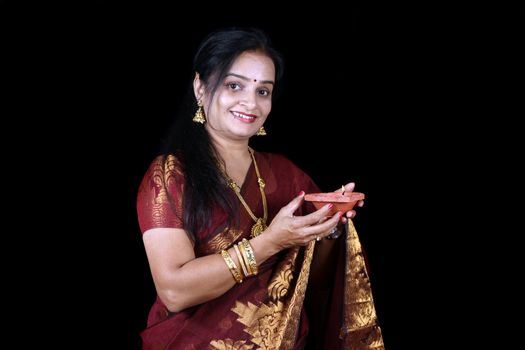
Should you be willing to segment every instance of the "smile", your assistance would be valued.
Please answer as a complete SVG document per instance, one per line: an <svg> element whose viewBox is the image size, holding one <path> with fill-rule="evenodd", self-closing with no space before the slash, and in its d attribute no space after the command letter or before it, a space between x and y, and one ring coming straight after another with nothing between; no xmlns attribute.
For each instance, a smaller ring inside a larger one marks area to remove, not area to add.
<svg viewBox="0 0 525 350"><path fill-rule="evenodd" d="M256 119L256 116L252 115L249 115L237 112L232 111L231 113L236 117L247 121L252 121Z"/></svg>

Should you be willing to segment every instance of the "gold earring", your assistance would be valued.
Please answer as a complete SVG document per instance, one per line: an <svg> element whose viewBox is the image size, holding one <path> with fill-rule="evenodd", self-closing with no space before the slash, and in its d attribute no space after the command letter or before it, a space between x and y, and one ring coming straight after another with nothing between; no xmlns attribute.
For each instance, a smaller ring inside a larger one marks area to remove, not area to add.
<svg viewBox="0 0 525 350"><path fill-rule="evenodd" d="M202 103L200 99L197 104L198 106L198 108L192 120L193 120L193 122L204 124L206 121L205 115L202 107Z"/></svg>
<svg viewBox="0 0 525 350"><path fill-rule="evenodd" d="M257 131L256 135L259 136L263 136L267 135L266 130L265 132L264 126L261 126L259 130Z"/></svg>

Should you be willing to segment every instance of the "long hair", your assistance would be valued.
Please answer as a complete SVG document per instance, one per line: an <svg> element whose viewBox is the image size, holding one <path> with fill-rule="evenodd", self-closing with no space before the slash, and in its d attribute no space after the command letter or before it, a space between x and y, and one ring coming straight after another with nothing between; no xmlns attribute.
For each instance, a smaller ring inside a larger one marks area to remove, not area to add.
<svg viewBox="0 0 525 350"><path fill-rule="evenodd" d="M187 97L187 106L192 106L186 112L179 115L164 145L164 155L174 154L180 161L185 178L185 183L183 197L183 226L190 236L195 242L197 232L208 227L213 210L218 207L222 208L227 214L229 227L236 216L234 212L235 206L232 201L231 190L227 187L217 166L218 162L218 155L204 126L192 121L193 114L197 108L197 103L192 88ZM283 58L272 46L269 37L260 30L252 28L247 29L231 28L212 32L204 39L198 48L193 61L193 70L198 73L201 80L204 84L206 91L212 98L238 56L247 51L261 51L271 58L275 66L276 80L273 96L275 95L283 74Z"/></svg>

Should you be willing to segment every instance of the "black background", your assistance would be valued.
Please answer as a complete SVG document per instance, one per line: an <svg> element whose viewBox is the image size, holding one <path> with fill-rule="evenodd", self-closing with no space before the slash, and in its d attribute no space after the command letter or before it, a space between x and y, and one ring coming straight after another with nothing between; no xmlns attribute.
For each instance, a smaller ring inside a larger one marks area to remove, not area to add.
<svg viewBox="0 0 525 350"><path fill-rule="evenodd" d="M274 3L189 4L190 8L98 1L73 5L42 4L35 6L2 4L3 38L7 53L5 101L13 102L12 119L23 127L12 155L23 163L15 176L30 175L24 186L33 197L45 200L19 204L37 213L32 220L53 233L34 237L38 262L27 274L45 276L47 282L35 286L40 328L48 328L51 315L58 318L40 340L48 344L104 344L116 349L140 349L140 333L155 295L136 218L135 199L140 180L154 156L192 79L191 61L199 41L212 30L229 26L255 26L265 30L286 58L283 98L276 102L266 126L268 136L254 140L255 149L283 153L313 177L323 190L333 190L353 180L358 191L366 193L366 205L359 210L355 223L370 261L372 287L387 349L418 349L447 343L451 332L462 334L463 320L476 312L465 289L475 274L472 261L460 265L456 262L468 251L461 240L472 235L469 197L483 181L470 176L479 156L489 153L491 143L477 142L498 131L497 125L478 125L479 112L493 108L482 86L498 72L486 70L492 48L511 58L498 69L508 72L517 60L515 33L523 29L523 5L501 27L495 24L514 9L481 13L479 8L437 5L385 4L377 2L315 5L293 5L286 11ZM32 314L36 307L26 299L21 308ZM460 307L449 308L457 299L465 301ZM515 138L508 137L508 147L514 147Z"/></svg>

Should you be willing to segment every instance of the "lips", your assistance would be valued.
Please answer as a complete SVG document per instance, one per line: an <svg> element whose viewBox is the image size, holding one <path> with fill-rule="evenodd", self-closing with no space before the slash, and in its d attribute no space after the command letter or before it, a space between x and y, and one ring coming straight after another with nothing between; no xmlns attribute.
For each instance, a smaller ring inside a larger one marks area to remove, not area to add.
<svg viewBox="0 0 525 350"><path fill-rule="evenodd" d="M238 119L239 119L244 122L251 123L253 123L257 117L256 115L251 114L247 114L235 111L230 112Z"/></svg>

